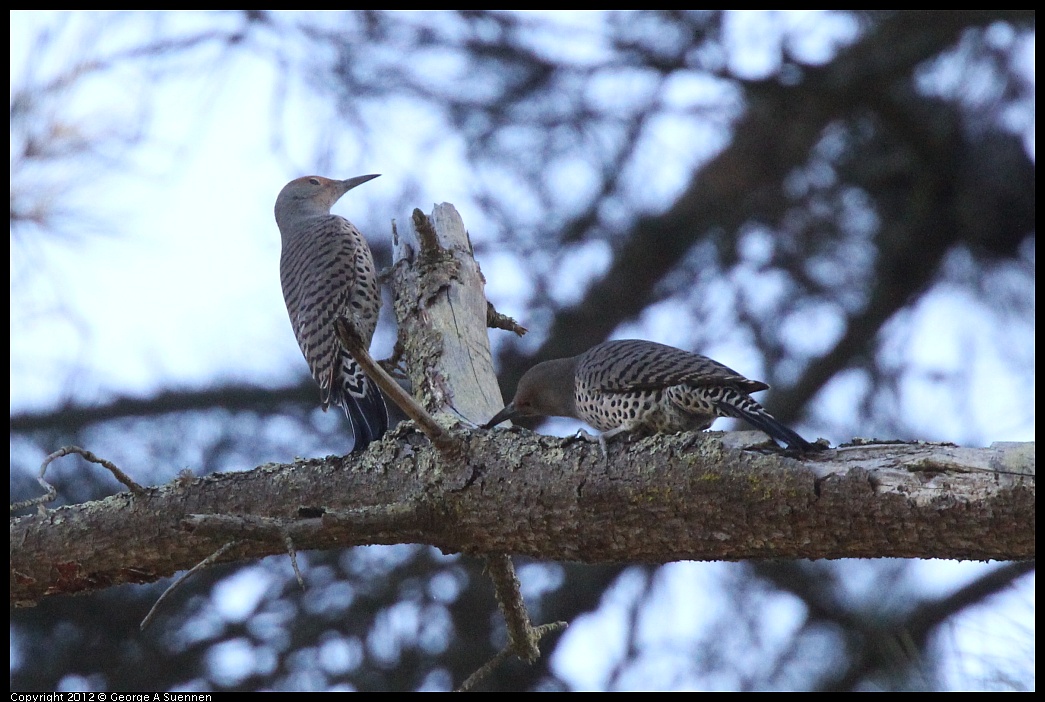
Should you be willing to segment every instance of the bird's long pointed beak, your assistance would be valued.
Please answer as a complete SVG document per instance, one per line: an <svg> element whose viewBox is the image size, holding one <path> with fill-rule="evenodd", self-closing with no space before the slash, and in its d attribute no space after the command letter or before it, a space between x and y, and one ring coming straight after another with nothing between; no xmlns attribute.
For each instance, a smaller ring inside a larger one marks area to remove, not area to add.
<svg viewBox="0 0 1045 702"><path fill-rule="evenodd" d="M355 187L378 177L381 174L371 174L365 175L358 176L341 181L344 188L343 192L347 192Z"/></svg>
<svg viewBox="0 0 1045 702"><path fill-rule="evenodd" d="M505 421L519 416L515 407L514 402L507 405L481 428L489 429Z"/></svg>

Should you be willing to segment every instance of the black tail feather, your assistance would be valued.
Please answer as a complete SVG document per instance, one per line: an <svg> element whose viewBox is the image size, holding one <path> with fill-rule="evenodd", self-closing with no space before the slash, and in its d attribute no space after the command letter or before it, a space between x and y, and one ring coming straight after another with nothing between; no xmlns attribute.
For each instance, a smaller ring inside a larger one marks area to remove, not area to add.
<svg viewBox="0 0 1045 702"><path fill-rule="evenodd" d="M804 451L814 450L818 446L807 441L795 432L775 419L751 399L747 398L757 409L751 409L726 402L720 402L717 406L723 414L744 420L765 433L775 440L784 444L789 448Z"/></svg>
<svg viewBox="0 0 1045 702"><path fill-rule="evenodd" d="M342 405L351 423L354 437L353 453L364 451L371 442L379 439L388 429L388 418L387 409L381 392L370 379L366 378L364 384L365 394L362 398L346 391L342 397Z"/></svg>

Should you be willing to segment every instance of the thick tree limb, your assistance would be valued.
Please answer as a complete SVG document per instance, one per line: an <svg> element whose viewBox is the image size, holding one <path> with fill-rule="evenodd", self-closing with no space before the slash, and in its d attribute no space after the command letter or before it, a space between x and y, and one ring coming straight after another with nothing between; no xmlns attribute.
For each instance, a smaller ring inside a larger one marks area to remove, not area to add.
<svg viewBox="0 0 1045 702"><path fill-rule="evenodd" d="M719 436L740 447L751 433L654 437L623 446L612 444L608 463L595 446L519 431L459 432L467 457L458 465L448 466L424 436L404 426L359 457L331 457L208 477L149 489L143 497L124 493L106 499L15 519L11 524L11 603L28 606L49 595L87 592L126 582L147 583L193 566L233 539L242 543L222 556L222 562L248 560L286 552L282 539L240 528L192 530L193 515L247 515L277 520L292 532L298 550L406 542L430 543L448 552L525 554L542 559L589 562L664 562L687 559L895 557L1019 560L1035 557L1034 445L1002 443L983 450L928 444L872 445L827 451L805 462L724 445ZM350 518L315 521L326 512L361 515L358 525ZM309 528L294 528L305 519Z"/></svg>

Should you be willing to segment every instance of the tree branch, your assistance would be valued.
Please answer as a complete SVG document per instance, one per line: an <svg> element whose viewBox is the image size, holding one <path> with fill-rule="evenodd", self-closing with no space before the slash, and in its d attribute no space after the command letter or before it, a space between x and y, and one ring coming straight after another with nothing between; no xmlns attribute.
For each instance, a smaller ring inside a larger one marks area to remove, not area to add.
<svg viewBox="0 0 1045 702"><path fill-rule="evenodd" d="M123 493L101 500L14 519L11 524L11 603L28 606L49 595L87 592L122 583L147 583L195 565L232 540L242 540L220 562L249 560L286 552L282 540L238 528L191 530L192 515L249 515L277 520L292 532L298 550L409 542L429 543L447 552L524 554L543 559L594 563L767 558L910 557L1001 560L1035 557L1035 505L1033 444L999 444L984 450L929 444L879 444L826 451L801 463L744 441L757 433L658 436L623 446L612 444L608 462L593 445L516 430L456 432L465 447L463 463L450 467L424 437L406 425L362 455L261 466L247 473L222 474L148 489L143 497ZM327 513L362 515L360 523L349 519L314 520ZM306 519L310 528L293 528Z"/></svg>

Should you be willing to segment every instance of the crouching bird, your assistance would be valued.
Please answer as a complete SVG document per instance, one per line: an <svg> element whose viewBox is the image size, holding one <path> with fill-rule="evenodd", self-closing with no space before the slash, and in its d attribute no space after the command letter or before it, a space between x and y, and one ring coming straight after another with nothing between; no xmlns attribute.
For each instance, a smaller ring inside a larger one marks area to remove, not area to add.
<svg viewBox="0 0 1045 702"><path fill-rule="evenodd" d="M543 362L528 370L521 378L514 399L483 427L490 428L506 420L533 415L570 417L582 420L601 432L599 442L605 454L606 440L624 432L647 433L671 433L708 429L717 417L730 417L743 419L789 448L803 451L818 450L821 446L810 443L770 415L750 394L770 388L767 384L748 379L730 368L707 357L662 344L641 340L616 340L602 343L577 356Z"/></svg>

